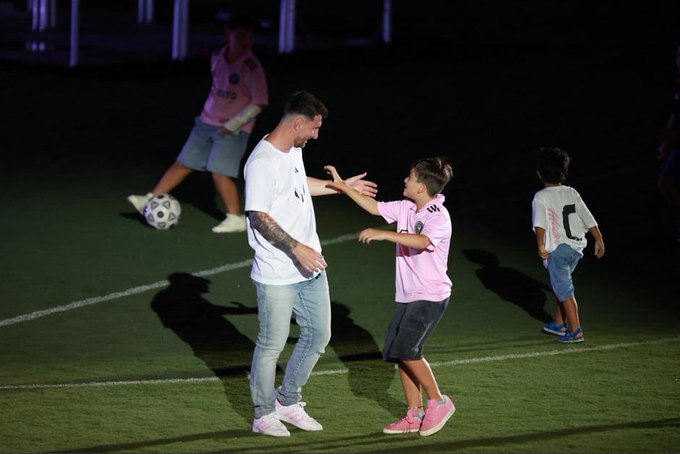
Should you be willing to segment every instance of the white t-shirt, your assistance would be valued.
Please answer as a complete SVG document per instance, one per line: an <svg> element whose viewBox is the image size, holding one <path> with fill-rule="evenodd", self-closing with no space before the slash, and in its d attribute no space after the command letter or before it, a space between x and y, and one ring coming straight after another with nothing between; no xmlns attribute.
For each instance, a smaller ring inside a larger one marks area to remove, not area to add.
<svg viewBox="0 0 680 454"><path fill-rule="evenodd" d="M279 150L263 138L256 146L246 162L244 170L245 180L245 210L268 213L276 223L295 240L321 252L320 240L316 231L315 215L302 156L302 149L295 147L286 152ZM249 244L255 251L250 277L257 282L273 285L285 285L305 281L312 277L294 262L292 258L269 242L257 231L252 227L249 218L247 231Z"/></svg>
<svg viewBox="0 0 680 454"><path fill-rule="evenodd" d="M560 186L547 187L537 192L532 200L532 216L533 228L539 227L545 230L545 247L548 253L554 251L559 244L565 243L580 252L587 246L586 232L598 224L577 191L572 187L560 185Z"/></svg>

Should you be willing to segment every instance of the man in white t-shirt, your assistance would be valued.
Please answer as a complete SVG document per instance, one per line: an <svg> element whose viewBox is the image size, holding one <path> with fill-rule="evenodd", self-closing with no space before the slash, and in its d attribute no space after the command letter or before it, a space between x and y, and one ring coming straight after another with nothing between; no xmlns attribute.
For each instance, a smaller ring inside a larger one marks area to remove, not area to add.
<svg viewBox="0 0 680 454"><path fill-rule="evenodd" d="M546 147L539 149L537 156L537 173L545 187L534 195L532 203L532 221L537 243L538 253L550 275L551 286L557 300L557 307L554 321L544 324L544 331L557 335L560 341L566 343L578 343L584 341L573 284L572 274L583 255L582 251L587 245L586 233L590 233L595 238L594 251L596 258L601 258L604 254L603 238L596 221L579 194L574 188L562 185L566 178L571 157L562 149Z"/></svg>
<svg viewBox="0 0 680 454"><path fill-rule="evenodd" d="M307 177L301 152L308 140L317 139L322 122L329 114L324 104L308 92L300 91L292 94L285 105L283 116L277 126L255 146L245 165L245 204L248 240L254 254L251 276L257 291L259 329L250 372L250 384L254 411L253 432L282 437L291 435L281 421L287 422L303 430L314 431L322 430L322 426L306 413L301 397L301 390L330 339L331 309L325 262L317 232L312 197L338 193L330 185L331 181ZM278 359L286 344L293 312L300 331L299 338L288 361L281 385L275 389L275 378ZM362 173L347 180L348 184L363 194L376 197L376 184L362 179L366 174Z"/></svg>

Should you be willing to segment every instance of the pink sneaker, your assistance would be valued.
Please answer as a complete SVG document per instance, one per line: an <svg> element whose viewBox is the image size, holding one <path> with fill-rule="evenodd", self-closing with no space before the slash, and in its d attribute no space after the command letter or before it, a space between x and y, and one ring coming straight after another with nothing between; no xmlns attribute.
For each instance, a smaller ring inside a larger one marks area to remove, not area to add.
<svg viewBox="0 0 680 454"><path fill-rule="evenodd" d="M421 426L422 420L413 414L415 413L413 409L409 409L406 416L398 421L390 424L384 427L383 433L388 434L400 434L407 433L418 432Z"/></svg>
<svg viewBox="0 0 680 454"><path fill-rule="evenodd" d="M421 436L429 436L441 430L450 417L455 413L455 405L448 396L443 396L446 402L442 403L435 399L428 400L424 419L420 428L419 432Z"/></svg>

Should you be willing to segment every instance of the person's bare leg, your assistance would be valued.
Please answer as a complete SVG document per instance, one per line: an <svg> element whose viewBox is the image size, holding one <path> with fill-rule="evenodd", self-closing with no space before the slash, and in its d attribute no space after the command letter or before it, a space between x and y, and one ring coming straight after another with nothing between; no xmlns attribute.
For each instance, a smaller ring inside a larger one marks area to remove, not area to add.
<svg viewBox="0 0 680 454"><path fill-rule="evenodd" d="M429 364L424 357L417 360L402 360L401 364L406 370L408 375L413 383L418 383L428 396L428 400L433 399L440 400L443 398ZM420 401L422 406L422 396ZM400 366L400 372L403 370ZM409 397L407 394L407 401Z"/></svg>
<svg viewBox="0 0 680 454"><path fill-rule="evenodd" d="M213 181L218 194L219 194L222 199L225 206L226 212L228 214L237 216L241 214L238 191L237 187L233 179L227 176L214 173L212 173Z"/></svg>
<svg viewBox="0 0 680 454"><path fill-rule="evenodd" d="M420 384L415 381L415 377L411 374L408 368L403 363L399 363L399 368L400 378L407 405L409 408L414 410L418 413L424 413L423 404Z"/></svg>
<svg viewBox="0 0 680 454"><path fill-rule="evenodd" d="M179 163L175 162L169 167L151 192L155 195L163 193L169 193L185 179L193 170Z"/></svg>
<svg viewBox="0 0 680 454"><path fill-rule="evenodd" d="M557 302L557 306L555 312L554 318L555 320L555 324L559 326L560 325L566 321L565 315L562 306L559 302Z"/></svg>
<svg viewBox="0 0 680 454"><path fill-rule="evenodd" d="M563 312L568 324L569 330L572 334L576 330L581 326L579 317L578 312L578 308L577 303L575 297L572 296L561 302Z"/></svg>

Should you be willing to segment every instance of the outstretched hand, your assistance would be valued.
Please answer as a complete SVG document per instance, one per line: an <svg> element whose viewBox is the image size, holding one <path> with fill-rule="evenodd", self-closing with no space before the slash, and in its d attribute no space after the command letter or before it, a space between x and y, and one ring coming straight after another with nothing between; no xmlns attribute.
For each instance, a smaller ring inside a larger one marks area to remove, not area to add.
<svg viewBox="0 0 680 454"><path fill-rule="evenodd" d="M362 179L367 175L367 171L349 178L343 181L339 175L335 167L331 165L327 165L323 168L333 177L333 185L342 191L342 185L343 183L352 188L361 194L370 197L375 198L377 194L377 185L375 182Z"/></svg>

